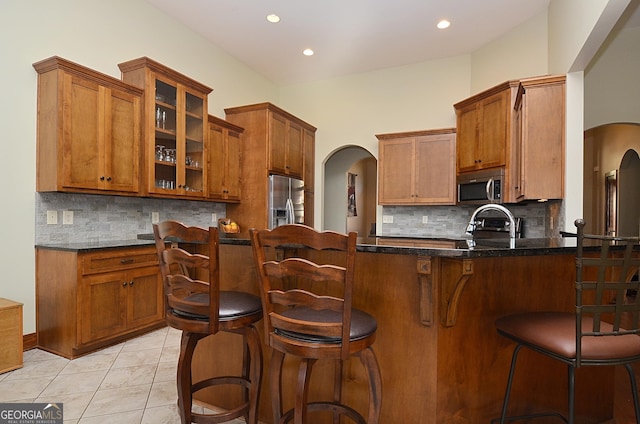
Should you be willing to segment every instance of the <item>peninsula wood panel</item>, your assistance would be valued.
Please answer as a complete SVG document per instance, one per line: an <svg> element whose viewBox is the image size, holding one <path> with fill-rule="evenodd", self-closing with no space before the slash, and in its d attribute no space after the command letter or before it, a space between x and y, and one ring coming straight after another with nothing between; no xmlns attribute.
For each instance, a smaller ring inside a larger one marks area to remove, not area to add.
<svg viewBox="0 0 640 424"><path fill-rule="evenodd" d="M430 424L455 423L486 424L500 413L513 345L498 335L493 324L497 317L517 311L544 310L572 310L575 297L574 286L574 255L471 258L472 272L460 295L453 324L443 324L441 303L447 292L444 288L459 282L461 259L435 257L419 259L432 262L428 277L432 283L434 323L429 326L421 324L419 279L417 272L418 256L413 255L358 252L356 256L356 277L354 289L354 306L372 314L378 321L377 339L373 346L380 364L383 386L382 423L411 423ZM566 402L566 369L540 356L522 351L519 364L532 372L520 372L514 385L513 407L529 411L534 406L543 410L550 407L563 410ZM613 417L613 369L591 367L577 372L577 408L580 423L602 423ZM222 284L258 294L251 247L222 245L221 250ZM237 365L240 351L212 364L211 351L226 345L227 340L209 338L201 343L193 371L201 376ZM366 380L358 360L348 362L344 395L357 410L365 410L368 403ZM325 364L314 368L312 380L312 398L328 393L331 365ZM264 357L266 369L260 403L260 421L271 423L268 369L270 354L266 347ZM220 392L219 396L202 395L205 401L225 407L233 405L233 394ZM285 362L285 378L295 382L294 363ZM284 396L290 405L293 387L289 387ZM330 419L316 418L314 424L330 423ZM258 330L263 331L261 321Z"/></svg>

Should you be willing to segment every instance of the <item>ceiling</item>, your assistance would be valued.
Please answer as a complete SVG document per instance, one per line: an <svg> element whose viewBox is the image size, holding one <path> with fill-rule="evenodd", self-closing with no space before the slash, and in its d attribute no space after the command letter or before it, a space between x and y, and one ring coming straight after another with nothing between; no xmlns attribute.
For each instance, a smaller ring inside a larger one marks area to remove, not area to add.
<svg viewBox="0 0 640 424"><path fill-rule="evenodd" d="M517 8L512 0L306 0L145 0L188 26L237 59L278 85L287 85L371 71L471 53L530 19L547 10L550 0L517 0ZM451 21L450 29L438 30L435 23L443 18ZM278 24L267 23L266 16L271 13L279 15L281 20ZM301 53L306 48L314 49L315 55L308 57ZM640 0L632 0L637 5ZM640 21L634 18L634 24Z"/></svg>

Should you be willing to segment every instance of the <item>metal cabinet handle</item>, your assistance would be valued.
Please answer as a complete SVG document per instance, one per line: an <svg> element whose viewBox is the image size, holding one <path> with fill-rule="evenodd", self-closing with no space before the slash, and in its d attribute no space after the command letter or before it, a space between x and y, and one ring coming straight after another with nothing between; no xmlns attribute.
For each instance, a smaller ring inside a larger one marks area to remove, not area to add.
<svg viewBox="0 0 640 424"><path fill-rule="evenodd" d="M130 264L134 262L134 259L132 258L128 258L126 259L121 259L121 264Z"/></svg>

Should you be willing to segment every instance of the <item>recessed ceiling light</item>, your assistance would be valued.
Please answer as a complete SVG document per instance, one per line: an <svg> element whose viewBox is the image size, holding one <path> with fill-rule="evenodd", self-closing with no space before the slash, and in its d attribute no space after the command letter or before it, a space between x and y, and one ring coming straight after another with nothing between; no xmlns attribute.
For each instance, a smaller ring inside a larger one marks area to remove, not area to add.
<svg viewBox="0 0 640 424"><path fill-rule="evenodd" d="M277 23L280 21L280 17L278 15L274 14L270 14L266 16L267 21L268 21L272 23Z"/></svg>
<svg viewBox="0 0 640 424"><path fill-rule="evenodd" d="M307 48L303 50L303 54L306 56L310 56L314 55L314 51L312 49L308 48Z"/></svg>
<svg viewBox="0 0 640 424"><path fill-rule="evenodd" d="M440 29L444 29L448 28L451 24L448 20L444 19L437 23L437 28Z"/></svg>

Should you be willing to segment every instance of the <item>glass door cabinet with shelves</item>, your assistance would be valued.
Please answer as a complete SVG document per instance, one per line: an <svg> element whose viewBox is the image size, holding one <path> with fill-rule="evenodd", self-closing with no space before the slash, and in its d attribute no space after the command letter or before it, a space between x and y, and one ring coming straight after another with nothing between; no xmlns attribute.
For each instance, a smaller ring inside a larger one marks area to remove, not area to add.
<svg viewBox="0 0 640 424"><path fill-rule="evenodd" d="M148 58L144 57L119 64L123 81L145 89L145 151L144 158L147 194L160 197L183 197L202 198L206 197L207 177L207 149L206 136L208 114L207 97L212 89Z"/></svg>

